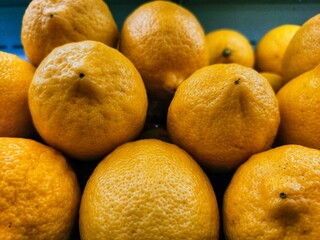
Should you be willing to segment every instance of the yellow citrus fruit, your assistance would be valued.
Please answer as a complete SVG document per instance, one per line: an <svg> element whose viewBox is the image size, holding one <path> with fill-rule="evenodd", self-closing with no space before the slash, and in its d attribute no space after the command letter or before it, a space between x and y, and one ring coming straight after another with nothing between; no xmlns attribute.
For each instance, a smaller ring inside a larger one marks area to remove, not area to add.
<svg viewBox="0 0 320 240"><path fill-rule="evenodd" d="M73 171L67 163L66 159L57 151L47 146L29 139L15 138L8 138L0 137L0 235L2 240L45 240L49 239L54 240L68 240L76 219L80 198L80 192L76 177Z"/></svg>
<svg viewBox="0 0 320 240"><path fill-rule="evenodd" d="M49 54L54 48L69 42L88 40L93 40L102 42L110 46L115 47L117 42L118 34L117 26L109 9L104 1L98 0L80 0L76 1L72 0L57 1L47 0L32 0L24 13L22 24L21 35L22 43L27 57L33 65L38 66L45 56Z"/></svg>
<svg viewBox="0 0 320 240"><path fill-rule="evenodd" d="M163 1L152 1L141 6L134 11L125 21L122 29L119 48L121 52L131 60L137 68L143 79L150 95L160 98L173 94L178 85L196 70L209 64L208 49L205 42L205 35L201 25L193 14L186 9L174 3Z"/></svg>
<svg viewBox="0 0 320 240"><path fill-rule="evenodd" d="M283 58L282 67L282 73L285 81L287 82L299 75L316 67L320 62L320 27L320 14L318 14L306 21L296 33L290 42L286 50Z"/></svg>
<svg viewBox="0 0 320 240"><path fill-rule="evenodd" d="M276 135L279 123L279 116L278 103L273 90L267 80L254 70L237 64L215 64L204 68L197 71L181 84L178 88L169 107L167 121L167 128L170 139L176 144L191 154L199 163L205 167L211 168L216 171L227 171L236 167L246 160L253 154L259 152L266 150L271 146Z"/></svg>
<svg viewBox="0 0 320 240"><path fill-rule="evenodd" d="M258 71L265 72L271 72L276 73L280 75L282 74L282 62L285 51L288 45L295 33L299 30L300 26L287 24L286 25L282 25L274 28L270 30L266 33L263 36L259 41L256 47L255 53L256 67Z"/></svg>
<svg viewBox="0 0 320 240"><path fill-rule="evenodd" d="M143 128L147 110L147 97L145 88L140 75L131 62L117 50L95 41L84 41L66 44L56 48L45 58L36 71L29 90L29 104L32 117L36 128L41 136L48 144L77 159L88 160L102 158L109 152L119 145L136 137Z"/></svg>
<svg viewBox="0 0 320 240"><path fill-rule="evenodd" d="M272 87L275 93L277 93L284 84L283 78L279 74L272 72L260 72L261 75L266 78Z"/></svg>
<svg viewBox="0 0 320 240"><path fill-rule="evenodd" d="M219 223L219 214L215 195L210 182L205 174L193 159L186 152L174 145L153 139L149 139L127 143L119 147L99 163L86 184L82 197L80 209L80 234L82 240L99 239L139 239L143 240L172 239L188 239L192 240L205 239L218 239Z"/></svg>
<svg viewBox="0 0 320 240"><path fill-rule="evenodd" d="M15 55L0 51L0 137L29 137L33 131L33 126L28 105L28 92L29 86L34 74L35 68L29 63Z"/></svg>
<svg viewBox="0 0 320 240"><path fill-rule="evenodd" d="M254 155L237 170L232 179L224 195L223 208L223 223L226 239L248 240L251 239L284 239L315 240L319 238L320 234L320 205L319 201L320 195L320 179L319 175L320 169L320 151L318 150L296 145L286 145L265 152Z"/></svg>
<svg viewBox="0 0 320 240"><path fill-rule="evenodd" d="M280 140L285 144L290 144L288 143L303 145L309 147L320 149L320 123L318 117L320 114L320 94L319 90L320 86L320 64L314 69L309 71L295 78L288 83L277 93L277 99L278 97L281 120L279 131Z"/></svg>
<svg viewBox="0 0 320 240"><path fill-rule="evenodd" d="M206 36L206 41L208 45L209 51L210 60L210 64L223 63L236 63L248 67L254 67L254 52L252 47L248 39L241 33L237 31L230 29L219 29L214 31L209 32Z"/></svg>

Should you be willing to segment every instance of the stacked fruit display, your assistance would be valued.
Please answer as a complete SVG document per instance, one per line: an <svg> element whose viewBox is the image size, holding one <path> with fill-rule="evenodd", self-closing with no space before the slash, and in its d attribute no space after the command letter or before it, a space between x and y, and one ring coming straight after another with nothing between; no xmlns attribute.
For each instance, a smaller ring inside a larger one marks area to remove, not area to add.
<svg viewBox="0 0 320 240"><path fill-rule="evenodd" d="M234 29L218 29L206 34L198 20L188 9L169 1L153 1L141 5L126 18L120 32L106 3L100 0L63 1L33 0L25 11L22 24L21 39L28 62L10 53L0 52L0 237L5 240L80 239L153 239L320 239L320 128L318 121L320 113L320 15L313 16L301 26L285 25L272 29L264 35L254 50L245 36Z"/></svg>

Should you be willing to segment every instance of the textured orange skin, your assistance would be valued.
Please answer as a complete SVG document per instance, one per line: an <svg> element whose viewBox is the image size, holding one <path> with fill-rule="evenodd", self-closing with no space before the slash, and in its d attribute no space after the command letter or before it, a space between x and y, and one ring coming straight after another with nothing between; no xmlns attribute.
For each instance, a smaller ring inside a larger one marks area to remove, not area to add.
<svg viewBox="0 0 320 240"><path fill-rule="evenodd" d="M115 150L103 160L99 164L88 181L82 197L80 209L80 231L82 240L98 239L113 240L149 240L166 239L179 240L183 239L194 240L200 240L218 239L219 223L219 215L215 195L209 180L199 166L186 152L174 145L153 139L149 139L124 144Z"/></svg>
<svg viewBox="0 0 320 240"><path fill-rule="evenodd" d="M162 1L152 1L141 6L132 13L125 21L122 29L119 48L121 52L131 60L137 68L141 75L150 94L156 97L161 97L173 94L178 85L196 70L209 64L209 58L208 49L205 40L205 35L202 27L194 15L182 7L174 3Z"/></svg>
<svg viewBox="0 0 320 240"><path fill-rule="evenodd" d="M143 128L147 110L147 97L145 88L140 75L131 62L117 50L95 41L85 41L74 43L70 43L55 49L44 60L37 69L29 90L29 104L32 118L36 128L43 139L50 145L79 160L89 160L100 159L119 145L135 138Z"/></svg>
<svg viewBox="0 0 320 240"><path fill-rule="evenodd" d="M295 78L288 83L277 93L277 99L278 97L281 120L279 131L280 140L285 144L297 144L313 148L320 149L320 125L319 121L320 111L320 94L319 90L320 86L320 64L316 68L301 75Z"/></svg>
<svg viewBox="0 0 320 240"><path fill-rule="evenodd" d="M259 41L256 47L255 53L256 67L258 71L265 72L272 72L277 74L282 75L282 62L285 51L291 40L297 31L299 30L300 26L296 25L282 25L277 27L270 30L266 33L263 36Z"/></svg>
<svg viewBox="0 0 320 240"><path fill-rule="evenodd" d="M206 35L206 39L209 50L210 64L223 63L236 63L248 67L254 67L254 52L252 47L248 39L244 35L239 32L229 29L220 29L211 32ZM227 57L223 56L223 52L227 49L232 53Z"/></svg>
<svg viewBox="0 0 320 240"><path fill-rule="evenodd" d="M283 58L282 65L282 71L284 79L287 82L301 74L314 68L320 63L320 14L318 14L304 23L294 36L290 42L287 48Z"/></svg>
<svg viewBox="0 0 320 240"><path fill-rule="evenodd" d="M21 36L22 43L27 57L33 65L38 66L43 59L56 47L60 46L66 43L87 40L92 40L99 41L113 47L117 46L118 32L117 26L107 5L101 0L58 0L54 1L50 0L33 0L30 3L23 17Z"/></svg>
<svg viewBox="0 0 320 240"><path fill-rule="evenodd" d="M289 240L317 240L320 236L320 204L319 200L320 196L320 152L317 150L297 145L285 145L253 156L238 169L234 175L224 195L223 210L223 220L226 239L233 240L257 240L255 239L268 240L280 239Z"/></svg>
<svg viewBox="0 0 320 240"><path fill-rule="evenodd" d="M19 58L18 56L0 51L0 137L29 137L34 130L28 105L28 89L35 71L35 68L29 63Z"/></svg>
<svg viewBox="0 0 320 240"><path fill-rule="evenodd" d="M49 147L29 139L13 138L0 138L0 235L2 240L36 240L68 240L77 215L80 198L80 192L76 177L66 160L60 153Z"/></svg>
<svg viewBox="0 0 320 240"><path fill-rule="evenodd" d="M237 64L216 64L201 69L197 71L179 86L169 107L167 121L167 128L169 136L173 142L188 152L202 165L217 171L228 171L238 166L253 154L266 150L272 145L279 125L279 113L277 100L273 90L267 80L254 70Z"/></svg>

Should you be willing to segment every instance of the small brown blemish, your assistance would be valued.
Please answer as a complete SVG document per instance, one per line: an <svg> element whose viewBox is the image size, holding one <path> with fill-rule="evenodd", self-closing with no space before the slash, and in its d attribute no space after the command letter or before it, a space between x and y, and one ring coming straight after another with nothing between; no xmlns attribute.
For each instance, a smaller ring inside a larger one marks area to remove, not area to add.
<svg viewBox="0 0 320 240"><path fill-rule="evenodd" d="M283 192L282 191L279 195L281 199L282 198L283 199L287 197L287 194Z"/></svg>
<svg viewBox="0 0 320 240"><path fill-rule="evenodd" d="M12 224L10 221L9 226L10 229L12 225Z"/></svg>
<svg viewBox="0 0 320 240"><path fill-rule="evenodd" d="M240 84L240 79L238 79L233 83L237 85Z"/></svg>
<svg viewBox="0 0 320 240"><path fill-rule="evenodd" d="M85 74L81 73L80 72L79 77L82 79L84 76L85 78Z"/></svg>
<svg viewBox="0 0 320 240"><path fill-rule="evenodd" d="M54 14L50 14L50 18L53 18L54 16Z"/></svg>

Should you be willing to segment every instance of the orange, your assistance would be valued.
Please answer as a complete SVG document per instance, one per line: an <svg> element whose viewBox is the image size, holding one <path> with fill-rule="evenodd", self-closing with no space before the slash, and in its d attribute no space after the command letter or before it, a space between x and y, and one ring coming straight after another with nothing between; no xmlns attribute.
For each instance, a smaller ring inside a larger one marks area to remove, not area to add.
<svg viewBox="0 0 320 240"><path fill-rule="evenodd" d="M119 145L136 137L143 128L147 110L147 97L145 88L140 75L131 62L117 50L95 41L83 41L66 44L53 50L43 61L36 71L29 90L29 102L31 114L36 128L43 139L50 145L60 150L71 157L82 160L89 160L100 159Z"/></svg>
<svg viewBox="0 0 320 240"><path fill-rule="evenodd" d="M277 93L284 84L283 78L279 74L272 72L260 72L261 75L266 78L272 87L275 93Z"/></svg>
<svg viewBox="0 0 320 240"><path fill-rule="evenodd" d="M248 67L254 67L254 52L252 47L248 39L241 33L237 31L230 29L219 29L214 31L209 32L206 36L206 40L209 48L210 64L223 63L236 63Z"/></svg>
<svg viewBox="0 0 320 240"><path fill-rule="evenodd" d="M0 137L29 137L33 131L33 126L28 105L28 89L34 74L35 68L29 63L12 54L0 51L0 114Z"/></svg>
<svg viewBox="0 0 320 240"><path fill-rule="evenodd" d="M73 171L67 163L66 159L57 151L49 147L30 139L14 138L6 138L0 137L0 235L2 240L45 240L49 239L54 240L68 240L76 219L80 198L80 192L76 177Z"/></svg>
<svg viewBox="0 0 320 240"><path fill-rule="evenodd" d="M318 14L306 21L296 33L290 42L285 52L282 63L282 71L284 79L287 82L299 75L316 67L320 62L320 27L320 14Z"/></svg>
<svg viewBox="0 0 320 240"><path fill-rule="evenodd" d="M250 157L252 154L266 150L272 145L279 125L279 116L278 103L273 90L267 80L254 70L237 64L214 64L197 71L181 84L177 90L169 107L167 121L167 126L168 134L172 141L192 155L202 166L218 171L228 171L235 168Z"/></svg>
<svg viewBox="0 0 320 240"><path fill-rule="evenodd" d="M187 239L193 240L204 239L218 239L219 215L215 195L210 182L202 170L186 152L174 145L153 139L149 139L124 144L119 147L99 163L86 184L82 197L80 209L80 234L82 240L99 239L111 240L118 239L137 239L145 240L170 239L174 240Z"/></svg>
<svg viewBox="0 0 320 240"><path fill-rule="evenodd" d="M119 50L131 60L141 74L150 95L156 98L165 98L173 94L178 85L196 70L209 64L208 49L206 45L204 32L202 27L194 15L186 9L174 3L166 1L152 1L141 6L128 16L124 23L121 34Z"/></svg>
<svg viewBox="0 0 320 240"><path fill-rule="evenodd" d="M234 175L224 195L223 208L223 223L226 239L248 240L259 239L284 239L315 240L319 238L320 234L320 205L319 201L320 195L320 178L319 174L320 170L320 151L313 149L297 145L285 145L253 156L238 169Z"/></svg>
<svg viewBox="0 0 320 240"><path fill-rule="evenodd" d="M90 40L100 41L110 46L115 47L117 43L118 33L117 26L107 5L101 0L59 0L55 1L49 0L32 0L24 13L22 24L21 35L22 43L27 57L33 65L38 66L45 56L47 56L54 48L70 42Z"/></svg>
<svg viewBox="0 0 320 240"><path fill-rule="evenodd" d="M281 120L279 131L279 136L283 144L290 144L288 143L303 145L309 147L320 149L320 125L319 121L320 111L320 95L319 91L320 85L320 64L314 69L309 71L295 78L288 83L278 92L277 97L279 101L279 104Z"/></svg>
<svg viewBox="0 0 320 240"><path fill-rule="evenodd" d="M281 75L282 73L282 62L283 56L288 45L295 33L299 30L300 26L287 24L273 28L263 35L259 41L256 47L255 51L256 67L258 71L265 72L272 72Z"/></svg>

